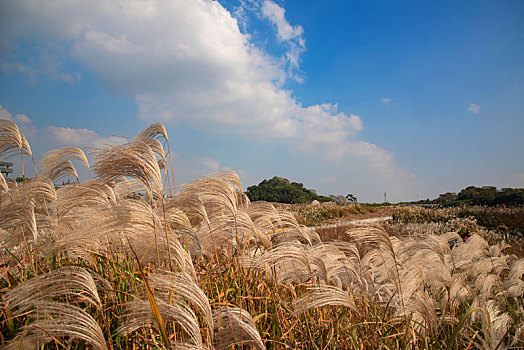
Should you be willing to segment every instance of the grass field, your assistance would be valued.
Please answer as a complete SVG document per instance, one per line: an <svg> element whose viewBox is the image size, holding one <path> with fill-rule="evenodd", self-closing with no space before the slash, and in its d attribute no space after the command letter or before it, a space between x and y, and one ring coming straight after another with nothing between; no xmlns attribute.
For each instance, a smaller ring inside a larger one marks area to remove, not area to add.
<svg viewBox="0 0 524 350"><path fill-rule="evenodd" d="M488 230L472 218L451 218L447 221L409 220L394 211L395 220L381 224L349 225L335 235L303 225L387 214L388 209L371 209L359 206L323 208L324 214L308 218L308 206L291 212L264 202L249 203L234 172L217 173L185 185L169 197L174 180L168 161L170 154L164 126L155 123L127 144L94 151L92 165L79 148L64 148L48 153L36 178L19 183L0 181L0 332L0 347L7 349L225 349L229 348L314 349L521 349L524 344L524 258L508 252L508 243L496 232ZM32 156L29 146L13 123L0 121L0 155ZM93 179L56 188L52 182L76 174L75 163L89 168ZM474 234L464 243L457 234L469 228ZM453 250L447 241L458 240Z"/></svg>

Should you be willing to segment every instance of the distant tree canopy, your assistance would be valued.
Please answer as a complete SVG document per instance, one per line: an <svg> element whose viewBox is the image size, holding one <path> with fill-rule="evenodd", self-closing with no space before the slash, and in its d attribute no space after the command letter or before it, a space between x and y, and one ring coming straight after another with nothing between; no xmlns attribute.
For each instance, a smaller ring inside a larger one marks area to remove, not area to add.
<svg viewBox="0 0 524 350"><path fill-rule="evenodd" d="M442 194L437 198L428 202L445 206L452 206L464 204L473 205L496 206L496 205L517 206L524 206L524 188L502 188L500 190L493 186L484 186L480 187L470 186L457 193L449 192Z"/></svg>
<svg viewBox="0 0 524 350"><path fill-rule="evenodd" d="M317 200L323 202L332 200L328 197L322 196L316 194L315 190L304 188L302 183L291 182L284 178L276 176L268 180L263 180L260 184L251 186L247 188L246 194L251 201L256 201L260 200L272 202L287 203L306 203L313 200Z"/></svg>

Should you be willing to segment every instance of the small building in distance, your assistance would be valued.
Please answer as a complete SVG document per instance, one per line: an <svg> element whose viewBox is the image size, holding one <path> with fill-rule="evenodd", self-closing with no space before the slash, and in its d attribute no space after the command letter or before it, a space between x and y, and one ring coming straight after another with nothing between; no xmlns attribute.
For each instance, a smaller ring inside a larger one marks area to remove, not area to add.
<svg viewBox="0 0 524 350"><path fill-rule="evenodd" d="M8 174L13 172L13 163L0 161L0 172L5 175L6 178L8 175Z"/></svg>

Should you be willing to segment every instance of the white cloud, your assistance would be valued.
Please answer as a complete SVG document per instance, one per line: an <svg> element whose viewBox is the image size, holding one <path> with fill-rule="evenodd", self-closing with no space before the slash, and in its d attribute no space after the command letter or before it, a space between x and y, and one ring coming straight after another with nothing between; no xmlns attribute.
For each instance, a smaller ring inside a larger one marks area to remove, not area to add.
<svg viewBox="0 0 524 350"><path fill-rule="evenodd" d="M299 82L303 81L302 77L298 74L294 72L299 69L299 62L301 54L305 51L305 40L303 36L304 31L301 25L292 26L285 17L285 9L274 2L269 0L264 0L260 9L262 16L268 19L277 29L277 37L280 42L284 43L288 46L288 50L286 53L286 59L289 64L288 74Z"/></svg>
<svg viewBox="0 0 524 350"><path fill-rule="evenodd" d="M381 102L384 104L388 104L390 103L392 99L387 97L383 97L382 99L381 97Z"/></svg>
<svg viewBox="0 0 524 350"><path fill-rule="evenodd" d="M201 157L200 160L201 164L207 169L212 172L215 172L221 169L219 161L210 157Z"/></svg>
<svg viewBox="0 0 524 350"><path fill-rule="evenodd" d="M262 14L270 20L273 24L277 26L278 35L279 41L288 41L292 39L299 38L303 35L303 28L299 25L295 26L291 26L288 22L285 17L285 9L281 7L277 4L269 0L265 0L262 5Z"/></svg>
<svg viewBox="0 0 524 350"><path fill-rule="evenodd" d="M19 73L25 75L32 84L36 83L37 79L37 71L34 69L18 62L14 63L10 62L0 62L0 68L4 73L11 74Z"/></svg>
<svg viewBox="0 0 524 350"><path fill-rule="evenodd" d="M104 85L118 92L134 96L141 119L149 121L178 122L183 120L202 130L220 130L242 134L248 139L285 141L291 147L333 162L350 162L385 177L412 178L409 172L396 166L392 154L376 145L355 139L363 127L361 118L338 111L337 105L328 103L305 107L292 96L292 92L280 88L288 75L277 60L251 44L249 35L241 33L236 19L217 1L202 0L114 1L61 1L45 3L35 0L22 0L8 3L0 13L0 22L3 29L0 33L0 45L14 39L37 40L41 46L65 46L72 57L92 70ZM290 45L288 50L290 63L297 66L300 53L305 47L302 26L292 26L287 22L283 8L271 1L265 0L260 7L264 16L277 27L279 40ZM91 130L49 127L46 132L65 144L96 145L107 140Z"/></svg>
<svg viewBox="0 0 524 350"><path fill-rule="evenodd" d="M468 110L469 111L473 113L478 114L480 113L480 106L474 103L470 103Z"/></svg>
<svg viewBox="0 0 524 350"><path fill-rule="evenodd" d="M85 128L77 129L65 127L48 126L43 131L46 138L56 144L62 146L94 147L102 147L106 145L118 145L127 142L126 138L114 136L104 137L93 131Z"/></svg>
<svg viewBox="0 0 524 350"><path fill-rule="evenodd" d="M20 131L26 138L30 140L35 138L36 133L36 128L32 122L32 121L27 115L23 114L17 114L14 116L6 109L0 105L0 119L4 119L9 120L17 124Z"/></svg>

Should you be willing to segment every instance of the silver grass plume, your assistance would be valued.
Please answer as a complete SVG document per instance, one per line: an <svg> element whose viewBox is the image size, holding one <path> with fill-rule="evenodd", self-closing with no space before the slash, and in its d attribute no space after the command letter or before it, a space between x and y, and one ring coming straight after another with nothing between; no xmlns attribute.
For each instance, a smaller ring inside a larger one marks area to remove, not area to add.
<svg viewBox="0 0 524 350"><path fill-rule="evenodd" d="M78 219L78 213L76 213L76 209L84 207L87 208L106 208L116 204L118 200L111 186L101 182L97 179L81 183L75 183L62 187L57 190L58 204L59 202L57 214L62 221L66 215L71 214L71 220L75 220Z"/></svg>
<svg viewBox="0 0 524 350"><path fill-rule="evenodd" d="M182 303L170 303L160 298L155 298L158 309L163 318L163 321L167 323L174 322L180 325L193 344L200 347L202 346L202 339L197 317L191 308ZM125 312L123 316L123 321L116 333L122 335L127 335L139 329L146 327L152 327L156 329L158 326L152 313L151 306L146 297L141 300L131 301L125 304Z"/></svg>
<svg viewBox="0 0 524 350"><path fill-rule="evenodd" d="M167 133L163 124L159 123L154 123L144 130L139 133L134 139L136 141L141 141L147 143L149 143L153 150L157 149L156 153L160 155L159 165L162 170L163 167L165 174L171 194L171 186L167 168L166 163L167 163L167 159L161 143L160 141L163 140L166 145L167 143L168 155L170 160L172 177L173 182L173 186L176 193L176 187L173 168L173 163L171 157L171 152L168 138ZM155 140L160 146L161 150L156 146L151 146L151 143L156 143Z"/></svg>
<svg viewBox="0 0 524 350"><path fill-rule="evenodd" d="M324 285L308 288L308 293L298 298L293 301L294 309L293 314L299 314L311 309L318 308L328 305L337 306L343 306L348 308L354 312L358 312L352 296L346 291L334 286Z"/></svg>
<svg viewBox="0 0 524 350"><path fill-rule="evenodd" d="M20 132L18 127L15 123L8 120L0 119L0 160L3 160L17 154L24 154L32 156L32 153L28 143L24 136Z"/></svg>
<svg viewBox="0 0 524 350"><path fill-rule="evenodd" d="M158 271L147 276L149 284L154 291L156 296L171 303L176 302L187 301L197 308L204 317L211 334L213 334L213 314L207 297L198 285L192 278L179 273L175 273L168 271Z"/></svg>
<svg viewBox="0 0 524 350"><path fill-rule="evenodd" d="M85 165L88 170L90 171L89 163L84 152L80 149L76 147L64 147L47 152L44 154L44 158L40 161L40 165L44 172L43 176L55 181L66 176L74 176L78 182L78 176L76 170L71 161L72 160L78 161Z"/></svg>
<svg viewBox="0 0 524 350"><path fill-rule="evenodd" d="M4 180L4 176L0 176L0 190L1 190L7 192L9 191L9 187L5 179ZM1 191L0 192L1 194Z"/></svg>
<svg viewBox="0 0 524 350"><path fill-rule="evenodd" d="M153 151L149 145L143 142L136 141L119 146L108 147L94 152L95 162L92 168L101 180L107 184L126 176L139 180L144 186L151 200L155 197L162 198L162 180L159 166Z"/></svg>
<svg viewBox="0 0 524 350"><path fill-rule="evenodd" d="M26 182L10 189L8 193L8 198L2 200L0 207L0 228L10 233L0 235L0 242L11 248L19 245L25 242L33 244L36 244L40 235L39 226L49 226L49 222L50 218L47 214L48 204L56 201L56 193L53 184L40 178L37 178Z"/></svg>
<svg viewBox="0 0 524 350"><path fill-rule="evenodd" d="M240 344L245 345L250 345L259 349L265 349L264 344L249 312L241 308L229 306L224 306L214 310L214 317L215 331L214 336L216 349L221 350L228 348L231 346Z"/></svg>
<svg viewBox="0 0 524 350"><path fill-rule="evenodd" d="M287 242L279 245L270 250L265 252L255 260L254 267L263 269L279 281L284 283L288 283L293 281L298 282L304 282L310 280L313 276L313 270L310 257L304 246L297 243Z"/></svg>
<svg viewBox="0 0 524 350"><path fill-rule="evenodd" d="M428 331L436 331L438 326L437 307L436 303L427 292L418 289L411 297L406 309L404 311L406 316L411 315L416 328L419 332L426 333L431 333Z"/></svg>
<svg viewBox="0 0 524 350"><path fill-rule="evenodd" d="M7 350L24 349L32 348L37 349L57 338L59 339L68 338L71 340L82 340L86 342L95 349L102 350L107 350L107 345L102 330L92 316L80 308L74 305L50 301L35 302L36 312L29 314L30 321L27 325L22 327L21 333L8 343L3 349Z"/></svg>
<svg viewBox="0 0 524 350"><path fill-rule="evenodd" d="M57 269L45 274L34 277L19 285L5 293L5 300L8 308L18 314L22 313L30 309L40 302L51 301L64 296L88 302L99 309L101 309L101 301L99 297L96 284L93 278L89 272L83 268L72 266Z"/></svg>
<svg viewBox="0 0 524 350"><path fill-rule="evenodd" d="M12 312L14 316L22 314L35 307L35 312L29 313L29 323L23 327L21 333L7 345L6 349L35 347L46 344L56 338L67 338L84 340L97 349L106 349L106 345L102 330L93 317L79 307L69 304L73 301L87 302L102 312L102 307L97 288L97 284L89 272L83 268L70 266L72 267L63 267L45 274L34 277L15 287L5 294L6 308ZM104 279L98 278L103 285L109 284ZM70 303L56 301L66 298Z"/></svg>
<svg viewBox="0 0 524 350"><path fill-rule="evenodd" d="M524 297L524 258L517 260L511 265L507 278L504 281L504 288L506 291L507 295L518 300L522 300Z"/></svg>
<svg viewBox="0 0 524 350"><path fill-rule="evenodd" d="M497 348L507 348L510 339L504 339L507 334L508 329L514 324L508 313L505 313L500 310L495 301L490 300L484 304L483 310L478 311L477 318L479 314L480 316L482 324L482 332L481 345L483 349L495 350Z"/></svg>

